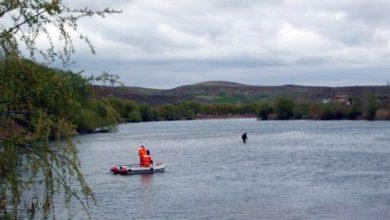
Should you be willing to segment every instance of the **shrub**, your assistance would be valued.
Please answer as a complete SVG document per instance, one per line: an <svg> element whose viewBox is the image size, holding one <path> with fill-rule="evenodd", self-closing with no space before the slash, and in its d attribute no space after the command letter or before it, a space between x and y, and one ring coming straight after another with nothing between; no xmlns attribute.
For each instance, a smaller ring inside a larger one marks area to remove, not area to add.
<svg viewBox="0 0 390 220"><path fill-rule="evenodd" d="M141 122L142 120L141 115L138 109L135 109L131 111L128 116L128 121L131 122Z"/></svg>
<svg viewBox="0 0 390 220"><path fill-rule="evenodd" d="M266 103L261 103L257 106L256 113L257 117L262 119L263 120L267 120L270 113L271 114L274 110L273 108L269 103L265 102Z"/></svg>
<svg viewBox="0 0 390 220"><path fill-rule="evenodd" d="M278 119L288 119L292 118L294 114L294 110L295 104L293 100L285 98L280 98L276 101L275 106L275 110Z"/></svg>

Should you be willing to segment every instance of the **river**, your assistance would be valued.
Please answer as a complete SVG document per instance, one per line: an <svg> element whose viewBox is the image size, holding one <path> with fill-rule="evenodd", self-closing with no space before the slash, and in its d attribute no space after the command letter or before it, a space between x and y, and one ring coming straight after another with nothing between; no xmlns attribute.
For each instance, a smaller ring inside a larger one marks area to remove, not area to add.
<svg viewBox="0 0 390 220"><path fill-rule="evenodd" d="M222 120L205 120L137 123L120 125L116 133L105 133L80 136L76 138L83 170L87 180L94 191L98 202L97 206L91 208L92 219L119 219L142 218L171 219L390 219L390 122L380 121L259 121L253 119L224 119ZM167 165L166 172L152 175L141 175L127 176L113 175L108 171L113 164L138 163L137 146L144 145L150 149L155 162L162 161ZM71 217L78 219L85 217L78 205L74 203ZM247 131L249 140L247 144L242 144L241 135ZM58 217L65 217L67 212L61 209L56 212Z"/></svg>

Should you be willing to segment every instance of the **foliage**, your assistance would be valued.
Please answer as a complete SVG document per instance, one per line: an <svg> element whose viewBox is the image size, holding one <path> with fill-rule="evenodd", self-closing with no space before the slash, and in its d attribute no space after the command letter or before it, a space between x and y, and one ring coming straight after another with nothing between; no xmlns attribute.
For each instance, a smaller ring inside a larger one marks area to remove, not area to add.
<svg viewBox="0 0 390 220"><path fill-rule="evenodd" d="M120 119L120 116L107 100L94 100L94 99L87 102L82 110L80 115L77 119L73 121L77 128L77 131L81 133L86 132L92 132L98 128L105 130L111 130L115 128ZM87 118L83 118L86 112L90 114L87 114ZM81 123L82 121L84 126L86 125L86 128L82 127Z"/></svg>
<svg viewBox="0 0 390 220"><path fill-rule="evenodd" d="M143 104L145 105L141 105L139 110L141 121L151 121L153 117L152 116L152 111L151 106Z"/></svg>
<svg viewBox="0 0 390 220"><path fill-rule="evenodd" d="M252 115L265 120L270 119L314 119L327 120L350 119L356 119L367 113L362 111L362 106L356 103L349 106L333 102L324 104L322 103L296 103L290 99L282 98L278 99L274 102L268 102L237 104L223 103L205 104L201 104L187 101L179 104L168 104L153 106L141 104L115 98L109 100L117 112L122 112L121 115L125 115L124 121L131 121L135 122L144 121L175 120L184 120L200 118L204 116L212 117L217 116ZM132 106L124 110L123 106L130 102Z"/></svg>
<svg viewBox="0 0 390 220"><path fill-rule="evenodd" d="M295 104L293 100L285 98L280 98L276 101L275 106L275 110L278 119L291 119L294 114L294 110Z"/></svg>
<svg viewBox="0 0 390 220"><path fill-rule="evenodd" d="M153 109L152 112L152 120L155 121L160 121L161 120L161 116L160 112L156 109Z"/></svg>
<svg viewBox="0 0 390 220"><path fill-rule="evenodd" d="M190 109L193 111L194 115L195 116L202 113L203 109L202 105L198 103L190 102L189 101L189 105L188 103Z"/></svg>
<svg viewBox="0 0 390 220"><path fill-rule="evenodd" d="M320 119L325 120L337 119L341 119L345 118L345 111L343 107L339 104L335 103L325 103L327 104L323 104L320 109Z"/></svg>
<svg viewBox="0 0 390 220"><path fill-rule="evenodd" d="M106 99L119 115L122 121L126 121L128 117L130 112L134 110L135 112L139 108L137 103L136 103L133 101L128 100L124 100L117 98L110 98Z"/></svg>
<svg viewBox="0 0 390 220"><path fill-rule="evenodd" d="M92 53L96 52L87 36L78 31L78 23L80 19L97 15L103 17L108 14L121 12L108 8L101 10L94 10L87 7L81 8L73 8L62 1L58 0L23 0L19 1L11 0L4 0L0 2L0 18L2 22L0 29L0 43L3 54L7 57L18 57L20 54L20 49L24 48L28 51L31 58L35 58L37 53L51 63L56 58L60 59L65 63L70 60L70 56L75 50L73 46L73 40L72 35L85 42L90 48ZM38 38L46 39L49 45L47 48L38 48L35 43ZM57 35L56 39L52 38Z"/></svg>
<svg viewBox="0 0 390 220"><path fill-rule="evenodd" d="M361 111L359 106L357 105L352 105L351 107L347 109L346 114L346 118L351 120L355 119L359 116L362 115L362 111Z"/></svg>
<svg viewBox="0 0 390 220"><path fill-rule="evenodd" d="M233 95L229 95L224 92L220 92L214 99L214 101L217 103L242 103L249 102L252 97L247 96L238 94Z"/></svg>
<svg viewBox="0 0 390 220"><path fill-rule="evenodd" d="M158 110L160 113L162 119L167 120L175 120L179 119L179 117L177 113L178 112L174 105L168 104L166 105L162 105Z"/></svg>
<svg viewBox="0 0 390 220"><path fill-rule="evenodd" d="M141 114L140 113L138 109L135 109L131 111L128 116L128 122L141 122L142 120Z"/></svg>
<svg viewBox="0 0 390 220"><path fill-rule="evenodd" d="M28 60L18 59L6 59L0 61L0 184L0 195L6 202L14 216L18 216L18 209L22 196L24 201L35 204L38 209L42 209L46 215L52 210L53 196L55 192L65 192L65 197L68 205L71 197L78 199L86 210L88 205L85 199L80 197L93 198L92 191L85 182L79 168L80 164L77 157L77 150L70 137L78 132L89 132L98 129L109 129L116 126L119 117L117 113L107 100L94 100L90 82L78 74L52 69ZM43 197L38 194L32 195L26 192L39 192L43 190ZM40 187L41 182L44 187Z"/></svg>
<svg viewBox="0 0 390 220"><path fill-rule="evenodd" d="M250 103L254 103L257 101L264 99L268 97L268 94L262 93L264 94L252 95L246 94L238 92L233 93L221 92L214 96L211 96L206 93L203 97L207 97L209 99L213 100L213 102L223 104L237 104Z"/></svg>
<svg viewBox="0 0 390 220"><path fill-rule="evenodd" d="M273 107L268 103L266 102L262 102L264 103L260 103L257 107L256 111L257 117L263 120L267 120L269 115L270 114L274 111Z"/></svg>
<svg viewBox="0 0 390 220"><path fill-rule="evenodd" d="M376 95L371 93L372 94L368 94L368 98L367 111L367 117L369 120L373 120L375 118L376 112L378 108L378 104Z"/></svg>
<svg viewBox="0 0 390 220"><path fill-rule="evenodd" d="M38 55L49 63L59 58L65 64L70 61L70 55L74 52L72 35L88 44L93 54L94 50L87 36L78 31L78 21L85 17L100 16L120 12L107 8L100 10L93 10L87 7L79 8L72 8L63 1L59 0L2 0L0 4L0 163L0 203L10 207L0 207L12 211L12 218L18 218L18 208L23 198L28 204L32 203L39 209L43 209L45 218L53 208L53 195L57 192L64 192L67 205L72 197L80 201L82 206L87 209L87 200L93 196L80 171L76 148L70 138L77 131L81 132L94 130L99 127L112 128L117 122L117 113L102 100L93 100L89 81L93 79L115 81L115 77L107 74L94 78L86 79L77 74L51 69L23 59L20 51L27 51L29 57L34 60ZM36 39L45 39L48 44L48 48L39 48L36 44ZM25 197L27 192L38 192L34 195Z"/></svg>
<svg viewBox="0 0 390 220"><path fill-rule="evenodd" d="M309 117L309 114L310 104L306 103L299 103L301 104L296 104L294 110L294 118L297 119L305 119Z"/></svg>

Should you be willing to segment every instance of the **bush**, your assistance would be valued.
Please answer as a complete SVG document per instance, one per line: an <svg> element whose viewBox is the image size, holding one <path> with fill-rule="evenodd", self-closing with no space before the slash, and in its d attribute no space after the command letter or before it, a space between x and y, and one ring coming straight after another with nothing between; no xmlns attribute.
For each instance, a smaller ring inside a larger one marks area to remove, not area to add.
<svg viewBox="0 0 390 220"><path fill-rule="evenodd" d="M155 109L153 110L152 111L152 120L155 121L160 121L161 120L161 116L160 112L156 109Z"/></svg>
<svg viewBox="0 0 390 220"><path fill-rule="evenodd" d="M141 115L139 111L140 110L135 109L131 111L128 116L128 122L141 122L142 120Z"/></svg>
<svg viewBox="0 0 390 220"><path fill-rule="evenodd" d="M142 121L151 121L152 119L152 111L150 106L148 105L141 105L139 109L140 115Z"/></svg>
<svg viewBox="0 0 390 220"><path fill-rule="evenodd" d="M346 115L344 107L337 103L329 103L321 105L320 112L320 119L325 120L341 119L345 118Z"/></svg>
<svg viewBox="0 0 390 220"><path fill-rule="evenodd" d="M270 114L274 111L273 107L268 103L260 103L257 107L256 112L257 118L261 118L263 120L267 120L269 115Z"/></svg>
<svg viewBox="0 0 390 220"><path fill-rule="evenodd" d="M179 119L177 112L174 106L170 104L166 104L168 105L164 105L160 106L159 111L161 115L161 117L165 120L174 120Z"/></svg>
<svg viewBox="0 0 390 220"><path fill-rule="evenodd" d="M367 119L371 120L375 119L376 113L376 112L378 108L377 98L375 94L369 94L368 96L367 113Z"/></svg>
<svg viewBox="0 0 390 220"><path fill-rule="evenodd" d="M285 98L279 98L276 102L275 106L275 110L278 119L288 119L292 118L294 114L294 110L295 104L293 100Z"/></svg>
<svg viewBox="0 0 390 220"><path fill-rule="evenodd" d="M309 117L309 113L310 105L306 103L302 103L300 104L295 106L294 111L294 118L299 119L305 118L304 119Z"/></svg>
<svg viewBox="0 0 390 220"><path fill-rule="evenodd" d="M351 120L355 119L359 116L363 114L362 113L359 107L355 105L354 105L349 108L348 109L346 113L346 118Z"/></svg>

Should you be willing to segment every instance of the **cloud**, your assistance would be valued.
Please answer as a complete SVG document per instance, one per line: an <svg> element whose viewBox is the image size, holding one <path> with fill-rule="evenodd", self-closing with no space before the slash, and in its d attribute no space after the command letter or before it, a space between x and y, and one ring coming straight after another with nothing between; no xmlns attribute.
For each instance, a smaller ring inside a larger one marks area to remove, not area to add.
<svg viewBox="0 0 390 220"><path fill-rule="evenodd" d="M356 84L384 84L390 77L389 69L390 53L390 2L383 0L366 1L362 0L328 1L295 0L257 1L220 0L210 1L205 0L191 1L187 0L175 1L158 0L148 1L135 0L131 1L78 1L68 0L69 4L78 7L85 5L95 8L108 6L122 10L122 14L109 16L105 18L88 18L80 24L80 29L90 37L97 50L97 56L91 56L84 44L76 43L77 52L74 57L77 62L71 69L86 69L86 74L104 71L111 71L120 74L123 81L128 85L159 87L172 87L187 83L209 80L232 80L244 83L275 84L297 84L332 85L336 82L343 85Z"/></svg>

